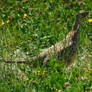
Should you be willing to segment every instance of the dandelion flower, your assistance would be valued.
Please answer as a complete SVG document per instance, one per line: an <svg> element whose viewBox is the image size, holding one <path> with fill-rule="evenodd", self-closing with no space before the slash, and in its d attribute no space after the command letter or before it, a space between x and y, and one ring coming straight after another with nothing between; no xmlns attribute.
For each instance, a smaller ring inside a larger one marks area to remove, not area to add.
<svg viewBox="0 0 92 92"><path fill-rule="evenodd" d="M10 20L9 19L5 22L10 23Z"/></svg>
<svg viewBox="0 0 92 92"><path fill-rule="evenodd" d="M25 13L23 17L26 18L29 16Z"/></svg>
<svg viewBox="0 0 92 92"><path fill-rule="evenodd" d="M37 75L39 76L40 75L40 71L37 71Z"/></svg>
<svg viewBox="0 0 92 92"><path fill-rule="evenodd" d="M92 23L92 19L88 19L88 22L91 23Z"/></svg>
<svg viewBox="0 0 92 92"><path fill-rule="evenodd" d="M3 22L1 23L2 27L5 23Z"/></svg>

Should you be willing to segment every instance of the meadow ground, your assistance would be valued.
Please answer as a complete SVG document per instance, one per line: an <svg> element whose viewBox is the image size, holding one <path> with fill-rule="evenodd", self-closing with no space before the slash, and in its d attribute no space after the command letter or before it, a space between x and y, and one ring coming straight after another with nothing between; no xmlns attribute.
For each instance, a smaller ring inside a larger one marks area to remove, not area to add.
<svg viewBox="0 0 92 92"><path fill-rule="evenodd" d="M39 65L39 62L36 63L37 66L35 66L31 63L27 64L7 63L3 62L3 60L0 60L0 92L92 92L92 39L92 0L81 0L83 1L75 0L19 0L21 1L15 0L2 0L4 1L0 1L0 58L8 56L8 55L12 57L17 49L21 49L21 52L23 52L27 55L31 57L39 54L40 51L50 46L63 39L64 39L67 34L71 29L76 15L80 10L84 10L89 12L89 15L85 18L80 27L81 32L80 34L80 38L77 55L72 66L67 68L64 66L59 64L57 59L55 58L51 59L49 63L48 62L48 67L43 67ZM19 57L19 54L15 55Z"/></svg>

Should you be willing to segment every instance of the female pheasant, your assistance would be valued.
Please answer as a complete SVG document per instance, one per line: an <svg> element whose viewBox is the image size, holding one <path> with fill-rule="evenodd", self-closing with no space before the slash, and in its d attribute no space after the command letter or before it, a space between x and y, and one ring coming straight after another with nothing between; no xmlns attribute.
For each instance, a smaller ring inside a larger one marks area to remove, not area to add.
<svg viewBox="0 0 92 92"><path fill-rule="evenodd" d="M81 19L85 18L88 14L89 13L85 11L81 11L80 13L76 15L76 18L73 24L72 29L67 35L66 38L59 42L54 45L50 46L52 47L47 48L43 51L37 56L31 58L27 57L29 58L18 58L10 60L8 59L4 59L5 62L12 62L10 61L14 62L12 61L17 62L22 62L27 63L29 60L29 62L32 61L36 61L36 59L42 62L41 63L41 64L46 65L47 63L50 59L52 57L56 55L59 60L61 60L63 56L64 61L66 61L66 64L69 64L73 56L76 52L77 51L77 47L79 40L80 32L79 28L81 20Z"/></svg>

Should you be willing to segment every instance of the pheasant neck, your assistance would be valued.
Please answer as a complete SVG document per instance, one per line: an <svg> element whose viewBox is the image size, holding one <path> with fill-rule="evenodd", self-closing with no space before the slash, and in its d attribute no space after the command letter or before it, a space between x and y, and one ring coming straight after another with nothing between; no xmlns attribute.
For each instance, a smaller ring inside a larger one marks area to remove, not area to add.
<svg viewBox="0 0 92 92"><path fill-rule="evenodd" d="M78 30L79 29L80 21L79 23L79 18L80 17L76 16L76 20L75 20L72 28L73 32L74 30Z"/></svg>

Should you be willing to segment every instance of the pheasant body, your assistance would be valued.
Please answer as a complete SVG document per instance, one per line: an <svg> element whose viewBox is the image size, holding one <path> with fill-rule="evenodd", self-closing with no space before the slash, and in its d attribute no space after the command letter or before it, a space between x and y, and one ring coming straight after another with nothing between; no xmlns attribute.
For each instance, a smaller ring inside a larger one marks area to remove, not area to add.
<svg viewBox="0 0 92 92"><path fill-rule="evenodd" d="M30 58L28 57L27 59L23 58L17 59L18 60L13 60L11 61L20 62L24 62L24 63L28 61L36 61L36 59L39 59L42 64L44 65L48 64L47 63L50 59L50 58L55 56L55 54L60 61L62 58L62 56L64 60L67 61L67 64L71 62L68 61L71 61L72 56L76 53L77 49L78 42L79 40L80 32L79 27L80 23L80 19L85 17L89 14L87 13L89 12L83 11L81 12L77 15L76 16L76 20L75 20L71 31L67 34L66 38L59 42L54 45L53 45L50 47L41 52L38 56L37 58L37 56ZM4 59L5 62L9 62L11 60L7 59Z"/></svg>

